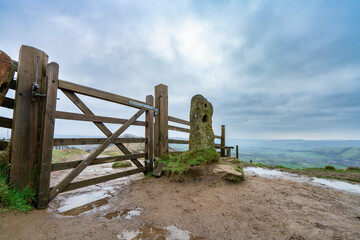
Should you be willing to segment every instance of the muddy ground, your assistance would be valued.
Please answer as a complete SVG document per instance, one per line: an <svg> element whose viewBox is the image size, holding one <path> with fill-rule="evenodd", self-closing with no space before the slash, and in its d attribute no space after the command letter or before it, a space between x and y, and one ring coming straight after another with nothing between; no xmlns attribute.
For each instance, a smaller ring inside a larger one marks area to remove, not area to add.
<svg viewBox="0 0 360 240"><path fill-rule="evenodd" d="M47 210L35 210L25 213L21 213L9 211L0 215L0 239L360 239L360 195L351 194L298 182L280 179L270 179L247 175L245 182L238 184L227 183L206 171L204 176L196 174L186 178L143 178L141 174L127 178L112 181L76 191L61 194L52 202ZM84 198L95 199L93 203L77 207Z"/></svg>

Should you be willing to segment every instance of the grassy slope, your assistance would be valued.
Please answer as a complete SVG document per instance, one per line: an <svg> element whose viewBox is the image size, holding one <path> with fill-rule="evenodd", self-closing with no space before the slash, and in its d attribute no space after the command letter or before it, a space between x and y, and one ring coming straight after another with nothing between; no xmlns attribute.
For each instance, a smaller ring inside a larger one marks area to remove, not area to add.
<svg viewBox="0 0 360 240"><path fill-rule="evenodd" d="M272 166L281 165L290 168L302 169L309 168L322 168L328 165L332 165L338 168L346 168L350 166L360 166L360 148L356 147L327 147L325 148L319 148L311 150L300 150L296 151L288 150L264 149L260 149L256 151L250 152L240 152L239 158L244 161L249 162L251 160L255 163L261 163Z"/></svg>

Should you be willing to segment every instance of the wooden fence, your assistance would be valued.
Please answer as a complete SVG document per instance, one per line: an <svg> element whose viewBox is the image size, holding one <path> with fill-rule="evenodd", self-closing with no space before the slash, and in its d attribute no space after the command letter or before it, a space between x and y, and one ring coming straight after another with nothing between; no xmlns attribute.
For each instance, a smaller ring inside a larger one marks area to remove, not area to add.
<svg viewBox="0 0 360 240"><path fill-rule="evenodd" d="M168 131L174 131L186 133L190 133L190 121L185 120L168 115L168 86L161 84L155 87L155 107L159 109L159 114L155 118L155 156L159 157L160 156L169 152L169 144L189 144L189 140L169 139L168 136ZM225 141L225 125L221 125L221 135L215 135L215 139L220 139L220 144L215 144L215 148L220 149L220 156L224 157L227 156L231 157L231 149L234 148L230 146L226 146ZM185 126L181 127L171 125L173 123L181 124ZM173 154L181 154L183 151L170 152Z"/></svg>
<svg viewBox="0 0 360 240"><path fill-rule="evenodd" d="M22 46L19 55L17 81L11 80L10 88L16 90L15 99L6 98L0 106L14 109L13 119L0 117L0 127L12 128L11 143L12 141L10 180L13 185L21 187L29 186L37 191L36 201L39 209L47 207L49 202L60 193L138 173L146 173L152 171L154 156L158 157L169 152L168 145L172 143L189 144L187 140L168 139L168 131L177 131L189 133L190 122L177 118L168 115L168 95L167 86L161 84L155 87L155 101L152 95L146 96L145 102L58 79L59 67L57 63L48 63L48 57L43 51L27 46ZM54 127L56 119L63 119L75 121L91 122L105 134L106 138L54 138ZM127 106L138 110L131 118L126 119L95 115L85 104L78 95L82 95ZM125 160L131 160L137 168L112 174L79 181L72 182L87 166ZM54 146L79 145L88 145L91 144L100 145L83 160L59 163L52 163L52 150ZM59 90L67 96L83 114L60 111L56 109L57 94ZM145 128L145 138L118 138L131 125L141 126ZM50 188L50 182L51 172L72 169L56 186ZM114 144L124 155L119 156L99 158L99 156L110 144ZM221 144L216 144L216 148L220 149L222 156L229 155L231 147L225 147L225 125L221 129L221 136L214 136L221 140ZM125 147L124 143L145 143L145 153L133 153ZM122 124L115 132L111 132L104 123ZM180 127L169 125L169 121L184 125L187 127ZM145 121L136 120L145 112ZM145 158L143 165L138 159Z"/></svg>

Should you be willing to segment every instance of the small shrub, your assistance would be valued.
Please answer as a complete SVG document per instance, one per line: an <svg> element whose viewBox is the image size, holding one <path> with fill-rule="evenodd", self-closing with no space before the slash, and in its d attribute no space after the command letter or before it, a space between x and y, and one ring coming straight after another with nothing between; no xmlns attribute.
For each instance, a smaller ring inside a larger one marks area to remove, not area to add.
<svg viewBox="0 0 360 240"><path fill-rule="evenodd" d="M5 160L0 163L0 208L11 209L21 211L27 211L32 209L31 203L34 201L35 191L29 188L25 188L21 191L9 185L8 180L9 182L9 168ZM1 153L0 159L7 158L3 154L7 154L5 150L5 152Z"/></svg>
<svg viewBox="0 0 360 240"><path fill-rule="evenodd" d="M129 162L114 162L112 166L114 168L123 168L130 167L133 165Z"/></svg>
<svg viewBox="0 0 360 240"><path fill-rule="evenodd" d="M337 169L333 166L329 165L324 167L326 168L324 169L331 170L335 170Z"/></svg>
<svg viewBox="0 0 360 240"><path fill-rule="evenodd" d="M345 170L350 171L360 171L360 168L358 167L349 167Z"/></svg>

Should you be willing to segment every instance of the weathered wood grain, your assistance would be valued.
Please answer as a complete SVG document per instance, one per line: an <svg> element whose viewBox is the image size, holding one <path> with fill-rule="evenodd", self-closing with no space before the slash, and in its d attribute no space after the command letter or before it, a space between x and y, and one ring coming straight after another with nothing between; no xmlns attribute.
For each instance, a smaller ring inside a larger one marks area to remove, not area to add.
<svg viewBox="0 0 360 240"><path fill-rule="evenodd" d="M189 121L177 118L176 117L168 116L168 121L169 121L182 124L189 126L190 126L190 122Z"/></svg>
<svg viewBox="0 0 360 240"><path fill-rule="evenodd" d="M58 138L53 140L53 146L58 146L77 145L92 145L101 144L105 142L107 138ZM119 138L115 140L115 143L145 143L147 142L147 138Z"/></svg>
<svg viewBox="0 0 360 240"><path fill-rule="evenodd" d="M109 157L102 157L96 158L88 165L96 165L100 164L109 163L117 161L121 161L128 160L136 158L143 158L147 155L144 153L137 153L135 154L125 155ZM77 167L83 160L76 160L76 161L57 163L53 163L51 166L51 171L56 171L69 169Z"/></svg>
<svg viewBox="0 0 360 240"><path fill-rule="evenodd" d="M154 156L153 151L154 151L153 147L154 129L154 120L153 122L154 111L152 110L148 110L146 111L145 120L146 118L145 136L148 140L146 144L145 145L146 158L145 162L145 166L146 172L152 172L153 170L153 160ZM154 105L154 99L152 95L147 95L146 100L147 105L152 106Z"/></svg>
<svg viewBox="0 0 360 240"><path fill-rule="evenodd" d="M160 84L155 87L155 108L159 109L159 113L155 118L155 131L154 135L155 155L158 157L168 153L168 89L166 85Z"/></svg>
<svg viewBox="0 0 360 240"><path fill-rule="evenodd" d="M42 114L42 110L45 103L45 99L40 97L33 100L32 90L32 86L35 81L37 60L37 56L39 56L38 77L38 83L40 87L38 90L39 93L44 93L46 88L45 77L48 60L48 56L44 52L29 46L22 45L20 50L19 57L19 65L17 77L17 88L15 102L11 140L12 142L11 161L10 180L12 185L22 188L26 186L36 189L36 179L38 175L38 167L40 163L39 148L39 144L38 140L40 136L40 121Z"/></svg>
<svg viewBox="0 0 360 240"><path fill-rule="evenodd" d="M51 200L55 197L67 187L73 179L74 180L95 158L96 158L111 144L115 141L118 136L122 133L137 119L146 111L143 109L141 109L130 118L127 123L124 124L117 130L102 144L92 153L75 168L59 183L50 191L50 200Z"/></svg>
<svg viewBox="0 0 360 240"><path fill-rule="evenodd" d="M169 125L168 126L168 130L171 130L181 132L190 133L190 129L180 127Z"/></svg>
<svg viewBox="0 0 360 240"><path fill-rule="evenodd" d="M143 107L135 106L129 103L129 101L134 101L139 103L146 104L147 103L138 100L126 97L111 93L107 92L81 85L61 80L60 79L59 84L59 88L63 90L66 90L92 97L93 97L112 102L117 103L136 108L141 109Z"/></svg>
<svg viewBox="0 0 360 240"><path fill-rule="evenodd" d="M84 114L74 113L69 112L57 111L56 114L56 118L59 119L73 120L84 121L108 123L121 124L127 123L127 119L115 118L112 117L98 116ZM146 122L144 121L135 121L133 125L142 126L146 126Z"/></svg>
<svg viewBox="0 0 360 240"><path fill-rule="evenodd" d="M47 65L46 78L47 82L46 99L44 119L43 118L42 123L40 141L40 152L41 152L38 190L37 205L37 209L42 209L47 207L49 202L49 197L50 177L51 171L52 153L54 132L55 122L55 116L57 96L58 82L59 65L53 62Z"/></svg>

